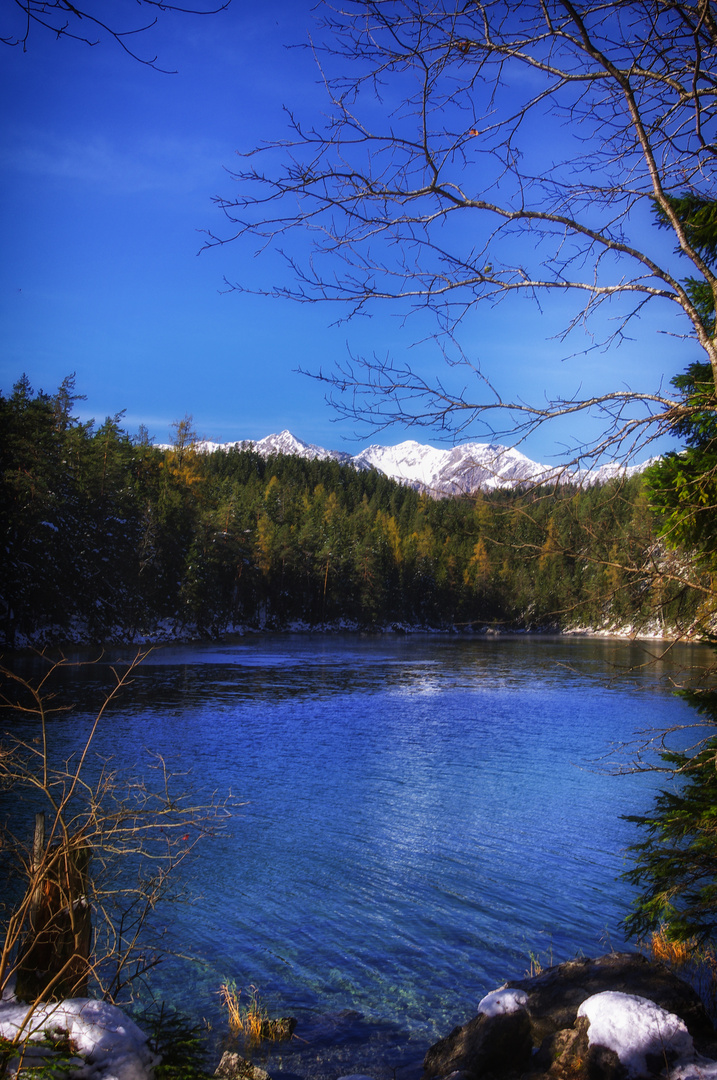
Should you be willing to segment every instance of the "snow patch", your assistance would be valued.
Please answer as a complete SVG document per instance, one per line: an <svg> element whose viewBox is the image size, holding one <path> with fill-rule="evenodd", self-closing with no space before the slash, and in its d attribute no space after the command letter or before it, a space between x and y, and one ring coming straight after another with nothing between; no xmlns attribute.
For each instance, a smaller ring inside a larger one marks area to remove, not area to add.
<svg viewBox="0 0 717 1080"><path fill-rule="evenodd" d="M693 1066L695 1056L693 1041L683 1021L646 998L617 991L606 991L589 998L581 1004L577 1015L589 1019L588 1039L591 1046L598 1045L614 1051L630 1076L637 1077L648 1073L647 1055L663 1059L666 1054L680 1067ZM671 1066L670 1075L675 1075Z"/></svg>
<svg viewBox="0 0 717 1080"><path fill-rule="evenodd" d="M478 1015L495 1016L517 1012L528 1004L528 995L524 990L503 988L491 992L481 999L478 1006Z"/></svg>
<svg viewBox="0 0 717 1080"><path fill-rule="evenodd" d="M29 1041L42 1040L48 1031L66 1031L74 1052L86 1060L78 1060L72 1075L80 1080L151 1080L153 1067L160 1059L148 1048L146 1034L118 1007L96 999L78 998L59 1002L41 1003L35 1006L29 1019L25 1022L29 1008L26 1004L3 1000L0 1004L0 1036L11 1040L21 1031Z"/></svg>

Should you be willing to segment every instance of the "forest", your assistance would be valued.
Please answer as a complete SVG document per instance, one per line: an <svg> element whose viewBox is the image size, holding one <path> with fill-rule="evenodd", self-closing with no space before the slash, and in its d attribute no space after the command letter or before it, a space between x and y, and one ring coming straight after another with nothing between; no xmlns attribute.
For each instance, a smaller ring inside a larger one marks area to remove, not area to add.
<svg viewBox="0 0 717 1080"><path fill-rule="evenodd" d="M435 500L372 470L360 471L349 465L280 455L263 458L249 445L201 453L189 417L175 423L173 445L164 449L153 446L143 430L133 437L122 427L122 412L96 425L73 416L79 399L71 376L53 394L35 390L23 375L9 396L0 396L0 451L4 545L0 557L0 633L7 646L63 641L97 642L150 640L164 636L213 637L236 630L350 627L365 629L618 629L687 632L698 617L703 591L678 550L667 549L650 506L650 475L584 488L566 485Z"/></svg>

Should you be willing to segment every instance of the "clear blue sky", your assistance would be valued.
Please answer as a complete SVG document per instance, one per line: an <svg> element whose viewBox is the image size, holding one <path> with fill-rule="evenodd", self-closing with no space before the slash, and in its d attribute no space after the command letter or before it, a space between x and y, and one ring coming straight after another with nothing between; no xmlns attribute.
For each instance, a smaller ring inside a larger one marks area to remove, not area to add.
<svg viewBox="0 0 717 1080"><path fill-rule="evenodd" d="M24 371L35 388L53 392L65 375L76 371L78 391L87 395L80 414L99 420L126 408L125 426L132 432L143 422L157 441L166 441L172 421L192 413L198 434L213 440L256 439L287 427L306 441L357 451L350 426L336 423L320 385L294 371L295 367L326 367L347 351L403 356L417 334L387 309L357 323L332 326L336 311L223 292L223 279L250 279L256 265L249 247L230 245L199 254L203 230L222 226L211 196L232 191L224 167L233 167L235 152L284 134L283 105L313 117L324 101L310 53L285 47L306 40L312 25L312 0L268 0L260 6L236 0L227 12L207 17L162 14L156 29L136 39L136 49L179 73L165 76L130 59L109 39L92 48L32 31L26 51L0 46L2 111L2 223L0 387L6 393ZM675 374L691 359L645 318L638 342L587 359L564 361L565 347L549 337L560 326L524 304L482 315L467 327L464 348L478 351L487 367L502 374L503 386L537 398L544 388L568 393L587 383L655 389L659 373ZM539 433L521 448L535 458L548 460L569 430ZM110 0L104 5L117 25L137 25L144 9L123 0ZM425 430L399 428L375 440L391 444L409 436L439 445ZM439 365L438 353L428 343L411 354L427 365ZM264 281L271 275L271 263L260 268Z"/></svg>

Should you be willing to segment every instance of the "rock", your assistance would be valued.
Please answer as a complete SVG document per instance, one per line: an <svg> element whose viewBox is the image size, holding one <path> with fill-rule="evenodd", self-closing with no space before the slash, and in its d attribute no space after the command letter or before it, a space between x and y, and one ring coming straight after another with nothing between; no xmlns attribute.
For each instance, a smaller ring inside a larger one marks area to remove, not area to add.
<svg viewBox="0 0 717 1080"><path fill-rule="evenodd" d="M644 1076L659 1074L665 1066L670 1067L678 1060L693 1062L695 1054L693 1040L683 1020L645 998L616 991L607 991L587 999L580 1007L578 1016L588 1019L588 1039L590 1047L604 1047L614 1051L630 1076Z"/></svg>
<svg viewBox="0 0 717 1080"><path fill-rule="evenodd" d="M296 1027L297 1021L296 1017L285 1017L276 1019L267 1019L262 1022L261 1029L261 1038L276 1041L287 1039L291 1037Z"/></svg>
<svg viewBox="0 0 717 1080"><path fill-rule="evenodd" d="M462 1027L457 1028L446 1038L429 1049L424 1060L424 1074L429 1077L446 1077L458 1071L468 1077L477 1077L487 1073L500 1073L523 1070L529 1065L533 1046L529 1016L524 1007L513 1011L491 1015L481 1014Z"/></svg>
<svg viewBox="0 0 717 1080"><path fill-rule="evenodd" d="M626 953L573 961L549 969L537 976L510 982L481 1001L481 1013L429 1049L424 1060L424 1078L475 1080L489 1075L497 1080L523 1076L532 1080L625 1080L629 1077L657 1075L671 1058L684 1063L694 1059L692 1043L700 1053L717 1057L717 1035L696 992L661 963L651 962L639 954ZM650 1048L640 1054L624 1049L634 1044L601 1035L601 1002L614 1007L608 1025L629 1033L642 1023L674 1029L676 1041L672 1051L658 1061Z"/></svg>
<svg viewBox="0 0 717 1080"><path fill-rule="evenodd" d="M551 1080L610 1080L627 1080L628 1072L615 1051L611 1048L599 1045L591 1045L589 1039L589 1020L578 1017L572 1029L561 1031L547 1041L551 1056L548 1062L547 1077ZM542 1053L538 1056L542 1063Z"/></svg>
<svg viewBox="0 0 717 1080"><path fill-rule="evenodd" d="M550 968L535 977L509 981L505 987L525 990L529 996L529 1011L534 1037L538 1045L547 1034L574 1026L579 1007L586 999L604 991L617 991L646 998L683 1019L693 1038L714 1038L715 1031L696 992L662 963L651 962L639 953L612 953L596 959L579 959Z"/></svg>
<svg viewBox="0 0 717 1080"><path fill-rule="evenodd" d="M272 1080L265 1070L255 1066L236 1052L225 1051L214 1075L229 1080Z"/></svg>

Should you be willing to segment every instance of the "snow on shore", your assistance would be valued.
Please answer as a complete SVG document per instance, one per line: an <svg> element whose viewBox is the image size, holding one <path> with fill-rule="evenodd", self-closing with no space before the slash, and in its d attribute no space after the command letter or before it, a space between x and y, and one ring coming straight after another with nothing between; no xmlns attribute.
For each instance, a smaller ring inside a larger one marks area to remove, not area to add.
<svg viewBox="0 0 717 1080"><path fill-rule="evenodd" d="M26 1022L29 1006L12 1000L0 1002L0 1036L11 1040L21 1031L26 1032L28 1046L21 1050L23 1065L35 1064L52 1052L48 1048L31 1045L51 1034L66 1033L72 1052L73 1076L81 1080L151 1080L153 1067L159 1060L149 1048L146 1034L118 1007L95 999L79 998L37 1004ZM20 1052L11 1067L19 1065Z"/></svg>

